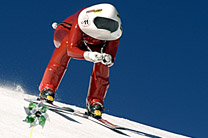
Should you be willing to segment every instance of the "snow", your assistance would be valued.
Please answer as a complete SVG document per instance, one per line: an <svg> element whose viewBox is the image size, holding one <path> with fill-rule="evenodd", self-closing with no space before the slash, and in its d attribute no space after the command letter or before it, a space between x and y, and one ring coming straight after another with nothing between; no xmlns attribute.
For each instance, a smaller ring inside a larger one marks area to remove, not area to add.
<svg viewBox="0 0 208 138"><path fill-rule="evenodd" d="M46 123L44 127L38 126L34 127L32 133L31 138L99 138L129 138L127 137L136 138L150 138L146 135L146 136L133 133L125 130L120 130L124 133L128 135L128 136L123 135L113 131L107 128L93 122L89 120L76 116L66 114L70 120L67 119L51 111L46 111L49 115L49 119ZM3 138L30 138L31 129L28 123L23 122L26 116L26 114L24 110L24 106L28 106L28 102L24 101L24 98L33 98L36 96L28 95L20 86L16 86L18 87L14 89L10 88L0 87L0 130L0 136ZM113 116L107 114L103 114L103 118L104 118L115 124L142 132L143 133L163 138L188 138L188 137L158 129L135 122L126 119ZM71 107L78 110L84 111L85 109L70 105L67 105L59 102L55 102L56 105L65 106Z"/></svg>

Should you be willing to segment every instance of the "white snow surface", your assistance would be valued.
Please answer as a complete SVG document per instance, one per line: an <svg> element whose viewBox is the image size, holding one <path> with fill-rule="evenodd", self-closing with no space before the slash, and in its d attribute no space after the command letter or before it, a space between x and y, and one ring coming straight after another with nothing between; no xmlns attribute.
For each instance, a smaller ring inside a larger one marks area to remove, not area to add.
<svg viewBox="0 0 208 138"><path fill-rule="evenodd" d="M47 112L50 116L43 129L41 126L35 126L32 132L31 138L150 138L147 136L141 135L126 131L127 130L120 130L130 136L126 136L115 132L107 128L93 122L84 118L72 115L66 114L68 116L78 122L71 121L53 112L48 110ZM0 87L0 138L30 138L31 129L29 124L22 121L26 118L26 114L24 110L24 106L28 107L29 103L23 100L26 98L35 98L35 96L29 95L18 85L16 89ZM163 138L187 138L187 137L162 130L131 121L126 119L113 116L107 114L103 114L103 118L104 118L111 122L115 124L123 127L127 127L138 131L156 136ZM60 106L67 106L81 111L85 111L85 109L70 105L65 104L58 102L53 103Z"/></svg>

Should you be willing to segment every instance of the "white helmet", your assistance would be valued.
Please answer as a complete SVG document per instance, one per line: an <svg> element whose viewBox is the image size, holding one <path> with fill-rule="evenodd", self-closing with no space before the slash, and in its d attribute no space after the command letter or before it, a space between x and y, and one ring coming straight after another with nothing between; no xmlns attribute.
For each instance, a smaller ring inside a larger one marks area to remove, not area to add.
<svg viewBox="0 0 208 138"><path fill-rule="evenodd" d="M88 35L96 39L103 40L115 40L121 37L122 33L121 22L119 15L116 9L113 5L109 4L99 4L87 8L80 12L78 19L78 24L81 30Z"/></svg>

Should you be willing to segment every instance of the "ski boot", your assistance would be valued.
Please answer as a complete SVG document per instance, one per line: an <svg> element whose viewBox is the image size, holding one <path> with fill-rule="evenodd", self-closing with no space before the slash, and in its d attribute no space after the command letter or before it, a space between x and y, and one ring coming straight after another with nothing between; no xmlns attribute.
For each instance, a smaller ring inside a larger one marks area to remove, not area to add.
<svg viewBox="0 0 208 138"><path fill-rule="evenodd" d="M93 99L90 103L89 105L88 103L87 110L88 112L87 113L88 115L93 117L97 119L101 119L102 113L104 111L104 107L100 100L98 99Z"/></svg>
<svg viewBox="0 0 208 138"><path fill-rule="evenodd" d="M40 100L44 100L49 103L53 103L55 94L53 91L54 90L48 89L43 89L41 93L39 95L40 97L39 98Z"/></svg>

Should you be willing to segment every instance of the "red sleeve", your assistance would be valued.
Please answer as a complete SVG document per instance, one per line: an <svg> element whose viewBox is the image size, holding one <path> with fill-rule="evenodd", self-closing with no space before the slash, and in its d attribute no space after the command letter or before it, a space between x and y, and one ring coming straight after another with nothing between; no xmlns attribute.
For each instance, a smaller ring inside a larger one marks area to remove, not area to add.
<svg viewBox="0 0 208 138"><path fill-rule="evenodd" d="M120 37L119 39L107 42L106 48L105 49L105 53L106 53L111 55L113 59L113 63L114 62L116 55L120 40Z"/></svg>
<svg viewBox="0 0 208 138"><path fill-rule="evenodd" d="M82 32L79 27L78 24L78 19L76 19L76 20L73 24L70 32L67 50L68 57L69 56L76 59L84 59L83 55L85 51L81 50L79 47L81 46L82 42Z"/></svg>

